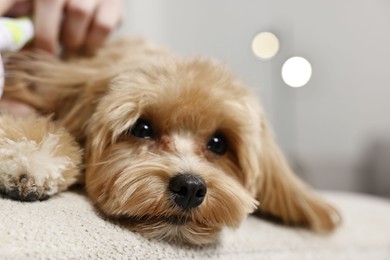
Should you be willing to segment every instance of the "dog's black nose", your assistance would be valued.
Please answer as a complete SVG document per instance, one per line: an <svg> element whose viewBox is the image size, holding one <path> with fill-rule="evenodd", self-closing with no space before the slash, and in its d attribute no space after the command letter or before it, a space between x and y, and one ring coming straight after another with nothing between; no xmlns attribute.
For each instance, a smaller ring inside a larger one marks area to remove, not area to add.
<svg viewBox="0 0 390 260"><path fill-rule="evenodd" d="M202 203L206 194L207 190L205 183L202 179L194 175L185 173L186 174L179 174L170 179L169 185L169 189L172 193L174 202L181 208L185 210L197 207Z"/></svg>

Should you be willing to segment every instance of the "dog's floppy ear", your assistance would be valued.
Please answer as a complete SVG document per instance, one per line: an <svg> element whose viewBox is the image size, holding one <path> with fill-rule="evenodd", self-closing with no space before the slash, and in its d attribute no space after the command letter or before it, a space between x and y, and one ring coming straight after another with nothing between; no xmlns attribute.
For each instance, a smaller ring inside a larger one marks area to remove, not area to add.
<svg viewBox="0 0 390 260"><path fill-rule="evenodd" d="M260 173L257 186L257 198L260 203L259 210L262 213L269 214L280 218L283 222L293 224L302 224L308 226L312 229L318 231L326 231L334 229L340 223L340 216L336 209L315 194L301 181L294 175L287 162L274 140L271 130L263 117L261 124L261 146L259 158L259 167Z"/></svg>

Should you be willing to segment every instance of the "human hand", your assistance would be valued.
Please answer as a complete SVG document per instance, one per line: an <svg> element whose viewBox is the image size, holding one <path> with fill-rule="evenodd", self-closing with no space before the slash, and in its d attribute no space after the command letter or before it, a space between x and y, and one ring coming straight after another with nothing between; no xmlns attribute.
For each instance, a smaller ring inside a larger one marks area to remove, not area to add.
<svg viewBox="0 0 390 260"><path fill-rule="evenodd" d="M0 102L0 116L2 113L9 114L20 117L28 116L36 113L36 111L30 106L17 101L7 100L1 99Z"/></svg>
<svg viewBox="0 0 390 260"><path fill-rule="evenodd" d="M95 49L102 45L111 32L118 26L122 17L121 9L123 0L19 0L1 0L0 7L0 15L5 14L14 17L26 15L32 15L35 29L35 35L34 46L45 50L53 54L57 53L59 42L65 49L72 50L76 50L84 47L90 49Z"/></svg>

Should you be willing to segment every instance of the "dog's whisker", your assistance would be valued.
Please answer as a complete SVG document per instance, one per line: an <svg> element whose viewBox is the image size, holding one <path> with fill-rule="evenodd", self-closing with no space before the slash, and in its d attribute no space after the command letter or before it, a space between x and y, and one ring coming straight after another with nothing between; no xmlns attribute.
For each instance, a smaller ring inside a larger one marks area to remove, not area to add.
<svg viewBox="0 0 390 260"><path fill-rule="evenodd" d="M89 167L98 166L99 166L107 164L111 164L117 160L114 158L112 158L112 159L104 161L102 161L94 163L85 164L85 167L91 166Z"/></svg>

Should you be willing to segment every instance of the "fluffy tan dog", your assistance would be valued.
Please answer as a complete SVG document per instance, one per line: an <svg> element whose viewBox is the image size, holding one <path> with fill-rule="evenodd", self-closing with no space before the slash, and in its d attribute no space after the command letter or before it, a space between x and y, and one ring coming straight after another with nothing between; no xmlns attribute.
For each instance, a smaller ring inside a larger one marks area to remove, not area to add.
<svg viewBox="0 0 390 260"><path fill-rule="evenodd" d="M121 220L132 229L149 237L196 244L212 243L223 227L237 227L249 213L256 211L276 216L287 223L304 224L317 231L332 230L340 221L339 215L334 208L315 195L299 180L294 176L274 141L262 110L255 96L248 88L217 63L205 58L186 59L178 57L141 40L123 40L109 44L94 56L87 58L73 58L63 61L38 53L11 54L7 56L7 81L5 98L22 101L34 107L43 115L52 115L50 120L39 116L19 120L6 115L0 116L0 190L14 199L25 200L43 199L65 189L81 176L76 170L80 165L80 149L71 136L85 149L84 157L86 177L85 182L88 194L93 203L106 215Z"/></svg>

